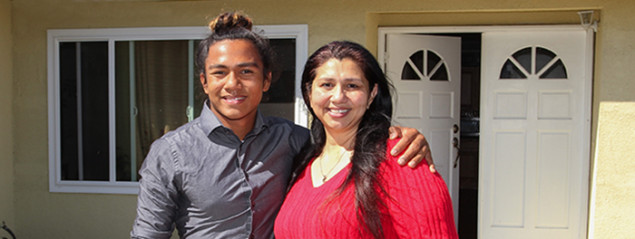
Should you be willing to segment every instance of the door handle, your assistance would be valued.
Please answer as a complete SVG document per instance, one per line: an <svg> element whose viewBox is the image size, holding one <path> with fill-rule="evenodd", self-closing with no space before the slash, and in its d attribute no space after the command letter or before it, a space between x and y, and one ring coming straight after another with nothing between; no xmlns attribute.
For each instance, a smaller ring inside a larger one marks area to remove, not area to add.
<svg viewBox="0 0 635 239"><path fill-rule="evenodd" d="M458 166L458 162L460 158L460 147L458 138L454 137L453 140L453 147L457 149L457 155L454 161L454 163L453 167L456 168Z"/></svg>

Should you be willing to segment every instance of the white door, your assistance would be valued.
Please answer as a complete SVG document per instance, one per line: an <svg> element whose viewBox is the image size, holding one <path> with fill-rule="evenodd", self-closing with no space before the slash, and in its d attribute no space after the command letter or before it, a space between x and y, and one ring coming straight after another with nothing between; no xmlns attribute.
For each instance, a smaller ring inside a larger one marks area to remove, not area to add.
<svg viewBox="0 0 635 239"><path fill-rule="evenodd" d="M460 109L461 38L457 37L401 34L387 34L385 53L380 54L380 62L385 62L385 72L396 88L393 119L398 125L416 128L425 135L430 145L436 168L447 184L453 203L455 221L458 226L458 191L459 169L455 162L458 153Z"/></svg>
<svg viewBox="0 0 635 239"><path fill-rule="evenodd" d="M590 116L591 102L592 33L579 28L553 27L551 29L533 30L513 30L486 32L482 36L482 76L479 184L479 238L584 238L586 228L588 188Z"/></svg>

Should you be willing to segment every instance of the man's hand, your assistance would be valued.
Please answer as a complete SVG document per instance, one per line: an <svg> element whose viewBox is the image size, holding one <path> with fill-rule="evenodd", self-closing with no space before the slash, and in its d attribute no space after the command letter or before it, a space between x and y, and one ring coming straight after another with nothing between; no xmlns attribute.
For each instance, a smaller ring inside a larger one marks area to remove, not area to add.
<svg viewBox="0 0 635 239"><path fill-rule="evenodd" d="M389 138L393 139L401 137L390 153L394 156L399 155L402 151L404 154L398 159L398 163L403 166L407 163L409 167L414 168L425 158L429 166L430 172L434 173L436 172L428 143L424 135L414 128L410 128L395 126L389 128Z"/></svg>

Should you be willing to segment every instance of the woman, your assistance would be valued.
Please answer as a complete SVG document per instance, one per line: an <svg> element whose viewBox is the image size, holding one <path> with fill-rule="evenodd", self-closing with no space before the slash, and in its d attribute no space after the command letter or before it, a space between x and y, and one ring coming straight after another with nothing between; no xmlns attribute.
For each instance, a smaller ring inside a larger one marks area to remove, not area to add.
<svg viewBox="0 0 635 239"><path fill-rule="evenodd" d="M413 170L401 168L389 153L396 141L388 139L388 129L391 123L392 106L390 93L391 87L373 56L363 46L350 42L332 42L318 49L308 60L302 76L302 91L305 102L313 117L311 128L313 140L299 156L299 164L294 173L291 187L275 222L274 232L277 239L292 238L458 238L454 223L452 207L447 188L439 174L429 172L425 166Z"/></svg>

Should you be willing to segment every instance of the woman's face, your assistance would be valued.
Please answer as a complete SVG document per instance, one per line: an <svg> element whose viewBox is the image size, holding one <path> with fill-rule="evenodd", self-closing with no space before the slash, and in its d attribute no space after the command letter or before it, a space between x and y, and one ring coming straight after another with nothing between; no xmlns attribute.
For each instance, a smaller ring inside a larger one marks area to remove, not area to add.
<svg viewBox="0 0 635 239"><path fill-rule="evenodd" d="M316 69L316 76L313 80L310 95L310 105L318 118L323 124L327 132L335 133L338 132L356 132L362 117L375 96L377 92L377 87L373 86L371 92L368 80L366 79L362 70L355 61L349 58L340 60L332 58Z"/></svg>

